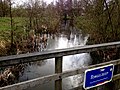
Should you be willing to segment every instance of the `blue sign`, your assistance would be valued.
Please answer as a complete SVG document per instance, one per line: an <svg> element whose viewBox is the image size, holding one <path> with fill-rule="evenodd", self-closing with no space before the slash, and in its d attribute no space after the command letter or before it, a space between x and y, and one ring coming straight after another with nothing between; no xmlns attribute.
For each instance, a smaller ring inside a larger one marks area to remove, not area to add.
<svg viewBox="0 0 120 90"><path fill-rule="evenodd" d="M115 65L112 64L104 66L91 69L86 70L85 73L84 82L84 86L83 84L84 89L89 89L90 88L99 86L111 81L113 76L114 66Z"/></svg>

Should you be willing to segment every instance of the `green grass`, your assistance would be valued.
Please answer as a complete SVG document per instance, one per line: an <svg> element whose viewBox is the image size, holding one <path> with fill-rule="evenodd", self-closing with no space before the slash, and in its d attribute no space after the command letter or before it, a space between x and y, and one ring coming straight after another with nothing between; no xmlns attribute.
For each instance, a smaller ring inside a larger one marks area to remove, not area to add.
<svg viewBox="0 0 120 90"><path fill-rule="evenodd" d="M0 17L0 40L9 40L11 35L11 19L8 17ZM27 18L21 17L13 17L13 27L14 33L14 37L20 35L18 34L23 34L24 32L23 31L23 27L25 24L25 20L27 20Z"/></svg>
<svg viewBox="0 0 120 90"><path fill-rule="evenodd" d="M10 18L6 18L8 17L4 18L2 18L4 17L0 18L0 31L7 30L11 29L10 28Z"/></svg>
<svg viewBox="0 0 120 90"><path fill-rule="evenodd" d="M0 17L0 31L9 30L11 30L11 27L10 24L11 26L10 22L10 18L8 17ZM26 18L17 17L13 17L13 25L16 26L23 26L25 22Z"/></svg>

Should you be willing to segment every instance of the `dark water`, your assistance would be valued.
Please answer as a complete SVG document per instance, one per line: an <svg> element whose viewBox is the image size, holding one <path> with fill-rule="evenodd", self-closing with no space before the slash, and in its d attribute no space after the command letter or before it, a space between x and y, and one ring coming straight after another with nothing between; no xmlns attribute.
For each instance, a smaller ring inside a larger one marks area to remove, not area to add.
<svg viewBox="0 0 120 90"><path fill-rule="evenodd" d="M54 59L49 59L42 62L37 62L27 66L25 70L24 69L24 73L23 76L20 77L20 81L23 81L32 79L46 75L53 74L54 74L55 70L54 71L55 65ZM74 47L80 45L80 46L84 46L86 44L88 37L88 36L83 37L81 33L81 35L75 35L71 34L70 36L70 40L68 40L67 36L63 35L59 36L60 37L55 37L55 39L53 39L49 37L48 42L48 44L46 50L60 49L65 48ZM89 65L91 62L91 58L89 54L90 53L81 53L83 54L79 54L67 56L63 57L63 71L71 70L74 69L78 68L82 68ZM74 87L77 87L82 81L83 83L83 76L81 75L78 75L74 76L63 79L63 89L65 90L70 89ZM36 87L25 89L28 90L54 90L54 81L52 81L52 82L41 85L35 86Z"/></svg>

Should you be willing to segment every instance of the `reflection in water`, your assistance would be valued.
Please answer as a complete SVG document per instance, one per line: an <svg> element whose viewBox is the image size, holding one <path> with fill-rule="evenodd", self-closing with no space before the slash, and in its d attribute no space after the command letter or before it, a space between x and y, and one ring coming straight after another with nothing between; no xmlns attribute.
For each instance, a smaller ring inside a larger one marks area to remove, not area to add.
<svg viewBox="0 0 120 90"><path fill-rule="evenodd" d="M28 80L31 79L46 75L52 74L54 73L54 69L55 65L54 59L51 59L47 60L41 63L41 62L34 63L28 66L25 70L23 76L21 76L20 81ZM81 36L83 35L77 35L77 36L72 34L70 35L70 39L69 41L65 35L61 35L60 37L56 37L55 39L50 39L49 37L47 49L45 50L58 49L73 47L78 46L78 45L83 46L86 44L88 37L89 36L83 37ZM87 53L81 53L83 54L79 54L67 56L63 57L63 71L72 70L72 69L81 68L89 65L90 61L90 55ZM78 76L74 76L63 79L63 87L64 89L68 89L78 86L82 81L82 75L76 75ZM49 87L49 90L54 90L54 82L50 82L49 84L41 85L42 86L37 86L33 88L27 89L28 90L47 90Z"/></svg>

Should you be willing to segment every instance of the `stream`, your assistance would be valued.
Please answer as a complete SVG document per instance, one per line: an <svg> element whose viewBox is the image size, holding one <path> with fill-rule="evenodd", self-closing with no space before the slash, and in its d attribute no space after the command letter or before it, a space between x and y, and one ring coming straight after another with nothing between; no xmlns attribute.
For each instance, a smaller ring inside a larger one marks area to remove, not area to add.
<svg viewBox="0 0 120 90"><path fill-rule="evenodd" d="M25 69L23 74L19 79L19 81L24 81L36 78L47 75L54 74L55 70L54 71L55 67L55 60L53 57L52 59L44 60L46 61L32 63L28 65ZM86 45L86 43L88 39L89 35L83 36L82 34L76 35L71 33L70 35L70 39L67 38L67 35L65 35L55 36L54 40L53 38L49 36L48 41L48 42L47 46L45 50L49 50L60 49L73 47L78 46L82 46ZM73 69L82 68L88 66L91 62L91 58L89 54L90 53L83 53L79 54L67 56L64 56L63 59L63 71L71 70ZM83 82L83 75L75 75L77 76L73 76L63 79L63 90L67 90L78 86ZM50 81L52 82L41 85L35 86L36 87L25 89L28 90L54 90L54 81Z"/></svg>

